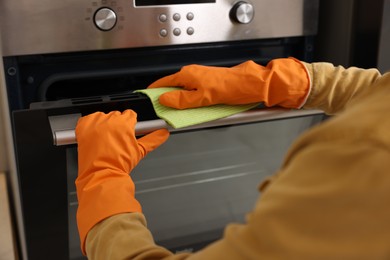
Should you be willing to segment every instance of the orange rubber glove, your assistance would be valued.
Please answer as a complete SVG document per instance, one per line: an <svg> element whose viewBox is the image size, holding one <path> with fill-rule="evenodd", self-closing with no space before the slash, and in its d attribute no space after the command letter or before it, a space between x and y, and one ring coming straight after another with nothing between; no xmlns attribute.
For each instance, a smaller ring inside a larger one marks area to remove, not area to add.
<svg viewBox="0 0 390 260"><path fill-rule="evenodd" d="M143 137L137 140L135 136L135 126L137 121L135 112L131 110L127 110L122 113L117 111L106 114L99 112L83 117L79 120L76 129L76 134L78 145L78 176L76 183L78 202L77 220L82 250L85 255L85 240L89 231L94 225L108 217L116 214L128 212L141 212L141 204L134 198L135 190L135 186L129 174L132 170L144 156L159 146L167 140L169 133L166 129L158 130Z"/></svg>
<svg viewBox="0 0 390 260"><path fill-rule="evenodd" d="M177 73L162 78L151 84L148 88L167 87L181 87L185 90L179 90L166 93L160 96L159 101L163 105L179 109L182 109L221 104L235 105L262 102L267 106L273 106L277 105L287 108L301 108L305 102L310 90L310 80L305 66L298 60L291 58L274 59L265 67L257 64L252 61L248 61L232 68L215 67L196 65L185 66Z"/></svg>

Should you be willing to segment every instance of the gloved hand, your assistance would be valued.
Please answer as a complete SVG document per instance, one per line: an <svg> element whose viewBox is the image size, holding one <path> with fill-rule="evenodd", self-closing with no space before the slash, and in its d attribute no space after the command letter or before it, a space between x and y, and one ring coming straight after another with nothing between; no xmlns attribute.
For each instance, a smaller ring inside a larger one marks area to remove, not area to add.
<svg viewBox="0 0 390 260"><path fill-rule="evenodd" d="M162 78L151 84L148 88L167 87L181 87L185 90L179 90L166 93L160 96L159 101L163 105L179 109L182 109L221 104L235 105L262 102L267 106L274 106L276 105L288 108L299 108L303 106L310 90L310 80L305 67L300 61L292 58L274 59L265 67L257 64L252 61L248 61L232 68L215 67L196 65L185 66L177 73Z"/></svg>
<svg viewBox="0 0 390 260"><path fill-rule="evenodd" d="M117 111L106 114L99 112L83 117L79 120L76 129L76 134L78 145L78 176L76 183L78 202L77 220L82 250L85 255L85 239L90 229L96 224L106 218L116 214L127 212L141 212L141 206L134 196L135 192L135 186L129 174L132 170L144 156L159 146L167 140L169 133L166 129L158 130L143 137L137 140L135 136L135 126L137 121L135 112L131 110L127 110L122 113Z"/></svg>

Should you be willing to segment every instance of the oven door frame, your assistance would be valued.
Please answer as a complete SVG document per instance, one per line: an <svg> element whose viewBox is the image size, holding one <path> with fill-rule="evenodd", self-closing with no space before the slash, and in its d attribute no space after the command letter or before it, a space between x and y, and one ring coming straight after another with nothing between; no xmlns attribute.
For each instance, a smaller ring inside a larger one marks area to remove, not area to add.
<svg viewBox="0 0 390 260"><path fill-rule="evenodd" d="M53 146L50 126L47 117L47 112L44 110L19 111L13 118L16 158L22 208L24 231L25 229L25 239L27 247L27 257L30 259L39 259L43 254L46 258L61 259L69 259L68 239L67 186L63 183L67 183L66 158L66 148Z"/></svg>

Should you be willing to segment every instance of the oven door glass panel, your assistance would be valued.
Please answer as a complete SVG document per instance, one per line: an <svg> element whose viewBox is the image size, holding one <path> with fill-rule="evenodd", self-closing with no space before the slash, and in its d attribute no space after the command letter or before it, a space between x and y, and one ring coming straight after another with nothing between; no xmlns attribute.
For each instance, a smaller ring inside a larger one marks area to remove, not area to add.
<svg viewBox="0 0 390 260"><path fill-rule="evenodd" d="M168 141L162 146L148 155L132 172L132 177L136 185L136 197L141 203L148 222L148 226L152 232L157 243L167 247L174 251L189 250L196 251L208 243L221 237L224 227L231 222L244 222L245 215L253 208L255 202L259 195L258 188L259 183L266 177L274 173L279 167L288 148L296 137L306 129L320 122L323 116L314 116L227 127L176 134L172 134ZM81 257L76 221L77 199L74 183L77 176L77 148L67 148L69 215L69 242L71 259L76 259Z"/></svg>

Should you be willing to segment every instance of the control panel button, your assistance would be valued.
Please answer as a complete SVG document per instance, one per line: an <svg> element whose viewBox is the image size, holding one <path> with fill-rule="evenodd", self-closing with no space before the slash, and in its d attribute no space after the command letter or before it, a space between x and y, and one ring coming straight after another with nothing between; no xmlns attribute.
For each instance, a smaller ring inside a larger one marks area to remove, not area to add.
<svg viewBox="0 0 390 260"><path fill-rule="evenodd" d="M245 2L241 1L241 2L236 3L231 10L230 15L232 20L242 24L247 24L251 22L254 17L254 8L252 4Z"/></svg>
<svg viewBox="0 0 390 260"><path fill-rule="evenodd" d="M194 14L191 12L189 12L189 14L188 12L186 16L187 20L189 20L190 21L194 19Z"/></svg>
<svg viewBox="0 0 390 260"><path fill-rule="evenodd" d="M175 36L179 36L181 34L181 30L179 28L175 28L173 31L173 33Z"/></svg>
<svg viewBox="0 0 390 260"><path fill-rule="evenodd" d="M165 29L161 29L160 32L160 36L162 37L166 37L168 35L168 31Z"/></svg>
<svg viewBox="0 0 390 260"><path fill-rule="evenodd" d="M108 31L114 28L116 24L117 20L117 16L115 12L112 9L104 7L99 9L95 12L94 18L94 22L97 28L103 31Z"/></svg>
<svg viewBox="0 0 390 260"><path fill-rule="evenodd" d="M187 30L187 34L189 35L193 35L194 33L194 28L192 27L188 27Z"/></svg>
<svg viewBox="0 0 390 260"><path fill-rule="evenodd" d="M162 22L166 22L167 20L167 15L165 14L160 14L159 17L159 21Z"/></svg>
<svg viewBox="0 0 390 260"><path fill-rule="evenodd" d="M181 15L177 13L176 12L173 16L173 20L176 21L180 21L181 17Z"/></svg>

